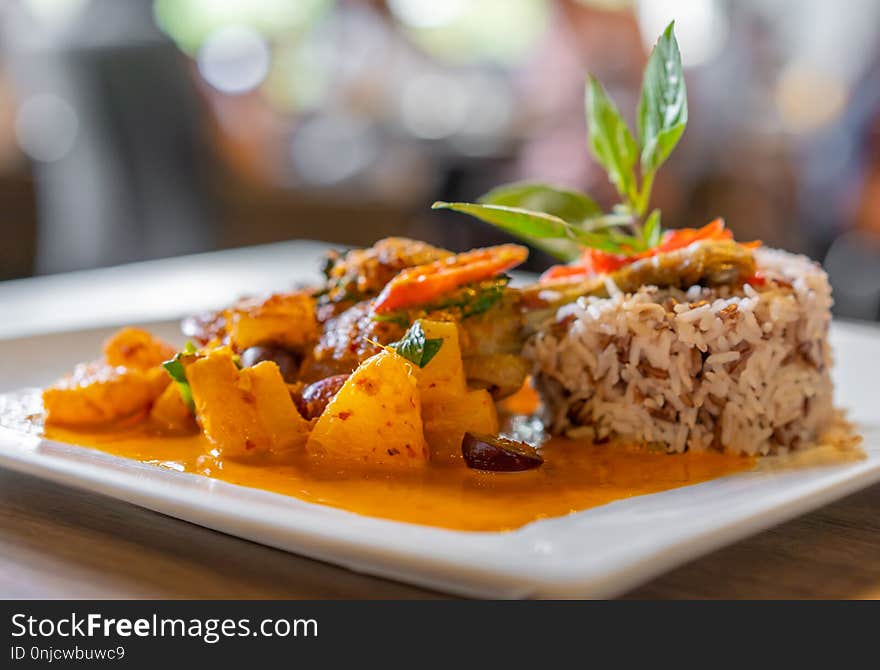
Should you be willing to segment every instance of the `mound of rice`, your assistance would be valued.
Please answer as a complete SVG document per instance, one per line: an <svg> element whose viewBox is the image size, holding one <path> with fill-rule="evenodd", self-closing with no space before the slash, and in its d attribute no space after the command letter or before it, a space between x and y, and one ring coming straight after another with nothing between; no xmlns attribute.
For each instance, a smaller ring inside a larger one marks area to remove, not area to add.
<svg viewBox="0 0 880 670"><path fill-rule="evenodd" d="M778 453L810 445L834 417L830 371L832 356L827 338L830 321L831 291L825 272L808 258L776 250L756 250L757 267L767 281L759 285L712 288L695 286L686 291L646 286L634 293L622 293L609 284L609 298L584 297L559 309L554 320L530 339L526 351L534 366L533 381L543 400L550 432L602 442L613 441L643 444L670 452L714 450L746 454Z"/></svg>

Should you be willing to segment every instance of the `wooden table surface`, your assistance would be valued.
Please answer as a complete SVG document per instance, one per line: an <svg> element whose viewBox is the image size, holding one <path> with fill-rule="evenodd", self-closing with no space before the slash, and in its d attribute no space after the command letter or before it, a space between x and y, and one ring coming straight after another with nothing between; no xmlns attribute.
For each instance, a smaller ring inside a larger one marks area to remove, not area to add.
<svg viewBox="0 0 880 670"><path fill-rule="evenodd" d="M359 574L219 533L95 494L80 491L0 468L0 598L437 598L441 594ZM633 598L880 598L880 486L874 486L822 509L691 562L626 594ZM192 259L156 262L120 269L0 284L0 304L28 307L0 327L0 338L111 322L117 309L132 321L175 317L181 304L132 297L123 287L163 284L170 268L191 273L205 284L222 276L223 290L207 296L197 290L195 309L207 307L206 300L225 300L241 290L265 290L289 285L291 266L307 273L316 248L280 247L211 254ZM44 382L27 377L19 364L0 360L0 389ZM100 341L94 335L71 339L69 351L45 353L61 362L79 355L78 347ZM65 320L64 300L81 302L78 312ZM46 320L46 310L55 311L55 319Z"/></svg>

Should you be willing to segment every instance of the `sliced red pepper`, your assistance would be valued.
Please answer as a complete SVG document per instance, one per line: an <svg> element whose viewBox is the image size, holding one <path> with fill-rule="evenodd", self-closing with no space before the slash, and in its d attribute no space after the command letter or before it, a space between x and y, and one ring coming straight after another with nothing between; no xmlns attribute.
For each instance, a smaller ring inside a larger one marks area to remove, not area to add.
<svg viewBox="0 0 880 670"><path fill-rule="evenodd" d="M590 270L580 264L572 264L570 265L556 265L551 267L540 276L540 281L549 281L591 274Z"/></svg>
<svg viewBox="0 0 880 670"><path fill-rule="evenodd" d="M744 279L742 281L743 284L749 284L752 286L761 287L767 284L767 279L765 275L760 271L756 271L752 276Z"/></svg>
<svg viewBox="0 0 880 670"><path fill-rule="evenodd" d="M718 218L699 229L687 228L667 231L664 235L660 245L639 255L643 257L651 256L662 252L666 252L683 248L697 241L714 240L733 240L732 232L725 228L723 219Z"/></svg>
<svg viewBox="0 0 880 670"><path fill-rule="evenodd" d="M513 244L502 245L472 250L427 264L406 269L398 273L384 288L373 304L373 309L377 314L428 303L464 285L488 279L506 271L522 263L528 257L528 248Z"/></svg>
<svg viewBox="0 0 880 670"><path fill-rule="evenodd" d="M549 281L572 278L583 275L608 274L636 261L663 253L669 252L684 248L697 241L722 240L733 240L733 233L725 227L723 219L718 218L698 229L690 228L671 230L665 232L659 245L640 253L628 256L613 254L590 248L584 250L580 259L572 264L551 267L541 276L541 281ZM742 243L746 248L754 249L762 245L760 241Z"/></svg>

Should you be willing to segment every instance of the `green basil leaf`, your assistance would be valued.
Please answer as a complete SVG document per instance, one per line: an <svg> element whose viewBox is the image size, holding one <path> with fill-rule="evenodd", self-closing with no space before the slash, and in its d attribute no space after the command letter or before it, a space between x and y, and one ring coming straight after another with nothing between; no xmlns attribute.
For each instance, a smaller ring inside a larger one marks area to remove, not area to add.
<svg viewBox="0 0 880 670"><path fill-rule="evenodd" d="M478 203L489 205L499 205L543 212L560 218L570 223L580 223L603 212L601 207L585 193L536 182L517 182L495 188L479 198Z"/></svg>
<svg viewBox="0 0 880 670"><path fill-rule="evenodd" d="M195 407L193 398L191 388L187 379L183 358L193 356L197 350L195 346L192 342L188 341L182 351L177 353L172 359L163 363L162 366L177 385L182 399L184 403L191 412L195 414Z"/></svg>
<svg viewBox="0 0 880 670"><path fill-rule="evenodd" d="M420 321L416 321L407 331L401 340L389 345L399 355L421 368L425 367L441 348L443 342L442 338L427 339Z"/></svg>
<svg viewBox="0 0 880 670"><path fill-rule="evenodd" d="M686 88L679 49L674 33L674 21L668 25L653 49L645 70L637 114L641 151L641 167L643 175L654 172L667 158L678 142L686 127L688 116Z"/></svg>
<svg viewBox="0 0 880 670"><path fill-rule="evenodd" d="M392 323L404 327L408 327L411 321L406 311L394 311L387 314L377 314L373 313L371 316L371 320L378 322Z"/></svg>
<svg viewBox="0 0 880 670"><path fill-rule="evenodd" d="M576 238L582 245L610 253L622 255L628 255L631 251L629 243L625 241L621 242L621 238L627 238L627 236L621 236L612 231L593 232L587 231L577 231Z"/></svg>
<svg viewBox="0 0 880 670"><path fill-rule="evenodd" d="M570 223L580 223L602 213L601 207L585 193L536 182L527 182L523 181L500 186L493 189L478 199L479 204L507 206L542 212L556 216ZM580 246L567 238L552 239L537 238L521 235L529 244L563 261L571 261L580 256Z"/></svg>
<svg viewBox="0 0 880 670"><path fill-rule="evenodd" d="M466 203L435 202L431 209L449 209L469 214L488 223L492 224L516 236L522 237L529 241L538 241L549 240L555 242L565 238L579 244L615 253L621 253L621 249L606 234L584 230L556 216L515 207ZM569 260L574 256L567 256Z"/></svg>
<svg viewBox="0 0 880 670"><path fill-rule="evenodd" d="M644 240L640 237L623 234L613 231L610 234L615 243L623 247L627 250L624 255L634 252L639 252L645 250Z"/></svg>
<svg viewBox="0 0 880 670"><path fill-rule="evenodd" d="M432 204L432 209L448 209L468 214L516 235L539 239L551 239L569 236L569 229L573 228L569 223L555 215L509 206L456 202L452 203L439 201Z"/></svg>
<svg viewBox="0 0 880 670"><path fill-rule="evenodd" d="M514 207L487 204L435 202L431 209L449 209L465 213L496 226L565 261L571 260L579 255L578 245L571 239L567 231L571 224L560 218L552 215Z"/></svg>
<svg viewBox="0 0 880 670"><path fill-rule="evenodd" d="M553 257L562 261L567 262L580 258L582 249L580 245L572 240L563 238L555 239L537 239L524 236L520 237L530 245L543 251Z"/></svg>
<svg viewBox="0 0 880 670"><path fill-rule="evenodd" d="M420 367L423 368L430 362L439 351L443 343L443 338L436 338L434 339L426 339L421 360Z"/></svg>
<svg viewBox="0 0 880 670"><path fill-rule="evenodd" d="M403 327L407 328L421 316L429 315L434 312L449 311L455 312L460 319L464 320L487 312L502 300L505 294L505 290L510 281L510 277L505 274L491 279L466 285L436 302L421 306L418 310L399 310L384 314L371 314L371 320L378 322L394 323Z"/></svg>
<svg viewBox="0 0 880 670"><path fill-rule="evenodd" d="M470 317L477 316L486 312L496 305L503 298L503 290L501 289L482 291L473 301L462 306L462 319L466 319Z"/></svg>
<svg viewBox="0 0 880 670"><path fill-rule="evenodd" d="M643 238L647 249L651 249L659 245L662 238L661 213L659 209L654 209L649 216L644 225L643 230Z"/></svg>
<svg viewBox="0 0 880 670"><path fill-rule="evenodd" d="M176 354L174 358L163 363L163 367L167 372L174 382L183 383L187 382L184 365L179 358L181 354Z"/></svg>
<svg viewBox="0 0 880 670"><path fill-rule="evenodd" d="M459 309L462 320L485 313L501 301L504 296L505 290L511 278L505 274L497 278L463 287L456 296L441 305L440 309L455 307Z"/></svg>
<svg viewBox="0 0 880 670"><path fill-rule="evenodd" d="M638 197L638 191L634 169L638 156L638 147L624 119L600 82L595 77L589 76L586 89L586 115L589 134L589 146L597 161L605 168L610 180L621 196L630 203L635 203Z"/></svg>
<svg viewBox="0 0 880 670"><path fill-rule="evenodd" d="M195 414L195 406L191 388L188 382L185 383L177 382L178 389L180 393L182 401L191 413Z"/></svg>

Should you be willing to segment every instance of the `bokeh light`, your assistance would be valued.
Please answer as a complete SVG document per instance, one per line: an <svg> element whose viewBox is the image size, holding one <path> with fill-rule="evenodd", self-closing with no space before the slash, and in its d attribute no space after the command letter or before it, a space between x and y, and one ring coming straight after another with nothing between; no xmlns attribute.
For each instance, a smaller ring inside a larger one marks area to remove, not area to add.
<svg viewBox="0 0 880 670"><path fill-rule="evenodd" d="M330 186L351 178L363 170L377 158L378 143L368 124L349 115L339 114L335 115L317 115L304 121L293 136L291 147L292 162L302 183L320 186Z"/></svg>
<svg viewBox="0 0 880 670"><path fill-rule="evenodd" d="M222 28L209 35L198 51L197 60L199 71L205 80L216 89L225 93L236 94L247 92L259 86L265 79L269 71L271 56L269 46L261 34L252 28L242 25L235 25Z"/></svg>
<svg viewBox="0 0 880 670"><path fill-rule="evenodd" d="M265 36L294 34L310 24L314 17L331 4L328 0L223 0L154 0L153 9L157 24L187 53L195 54L207 38L221 28L236 25L248 26Z"/></svg>
<svg viewBox="0 0 880 670"><path fill-rule="evenodd" d="M728 18L719 0L639 0L637 13L644 43L647 49L651 48L659 35L670 21L675 20L675 29L682 56L682 64L686 67L698 66L715 58L725 46L729 30Z"/></svg>
<svg viewBox="0 0 880 670"><path fill-rule="evenodd" d="M441 2L434 0L389 0L388 4L393 14L406 25L415 28L435 28L451 24L463 15L474 0L445 0Z"/></svg>
<svg viewBox="0 0 880 670"><path fill-rule="evenodd" d="M54 94L38 94L24 100L19 107L14 122L15 135L21 150L32 159L43 162L55 162L67 155L75 143L79 126L79 120L75 110L67 101Z"/></svg>
<svg viewBox="0 0 880 670"><path fill-rule="evenodd" d="M819 71L809 69L793 64L784 69L778 81L775 93L776 103L784 124L788 130L795 132L807 132L817 130L837 117L843 109L846 101L847 91L841 80L830 77Z"/></svg>
<svg viewBox="0 0 880 670"><path fill-rule="evenodd" d="M394 15L403 25L411 39L428 53L444 60L454 62L485 60L505 65L511 65L524 59L546 29L551 10L549 3L545 0L451 0L447 2L432 2L428 0L397 0L388 4Z"/></svg>
<svg viewBox="0 0 880 670"><path fill-rule="evenodd" d="M465 122L467 110L467 99L466 92L458 78L438 73L415 76L405 84L400 97L400 111L403 124L410 132L418 137L428 139L439 139L453 135Z"/></svg>

